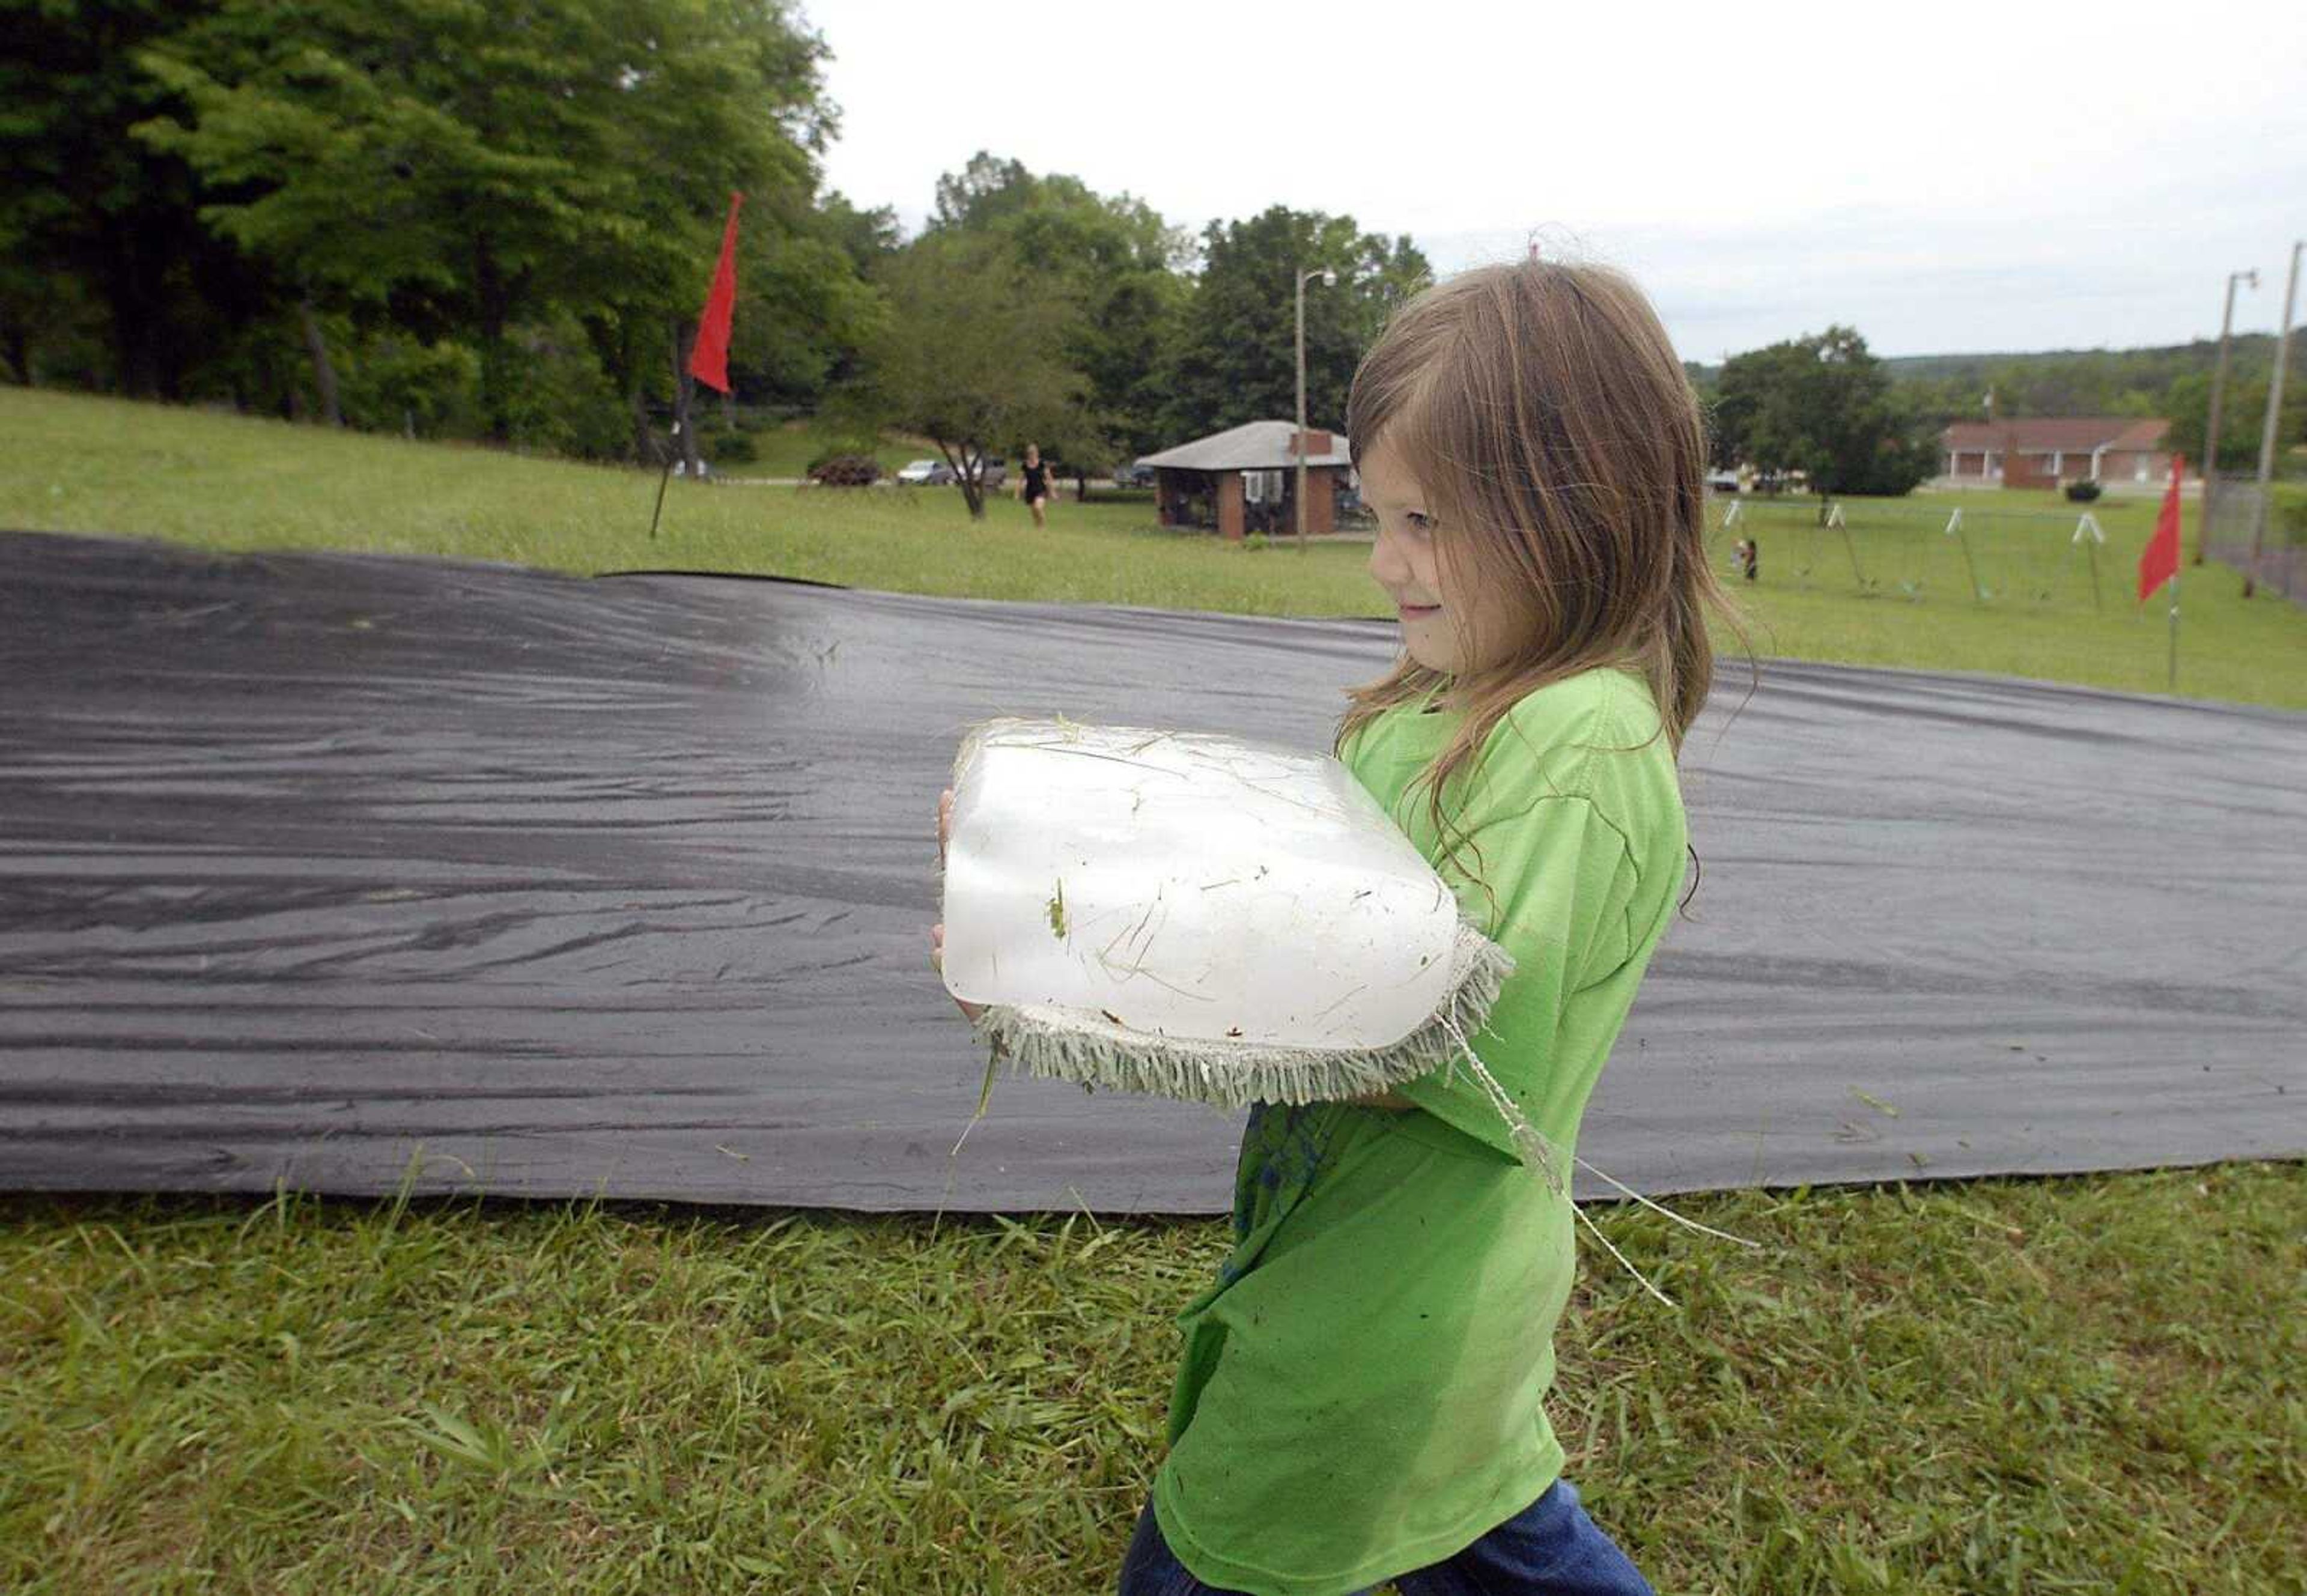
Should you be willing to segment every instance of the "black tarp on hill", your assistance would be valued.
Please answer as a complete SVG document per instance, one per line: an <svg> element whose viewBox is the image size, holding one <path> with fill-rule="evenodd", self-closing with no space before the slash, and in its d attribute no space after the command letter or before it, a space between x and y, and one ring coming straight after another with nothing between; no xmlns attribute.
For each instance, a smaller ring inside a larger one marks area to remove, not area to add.
<svg viewBox="0 0 2307 1596"><path fill-rule="evenodd" d="M1342 689L1386 664L1388 626L916 598L729 579L639 577L583 581L503 568L325 555L219 559L150 544L0 536L0 1188L380 1191L417 1169L423 1188L893 1208L1216 1212L1227 1207L1236 1115L1006 1077L960 1157L947 1156L973 1103L982 1064L925 962L935 888L931 808L964 725L997 712L1192 726L1325 745ZM1684 757L1703 887L1661 949L1589 1118L1583 1154L1643 1189L2142 1166L2307 1152L2307 716L1977 677L1771 664L1754 696L1731 665Z"/></svg>

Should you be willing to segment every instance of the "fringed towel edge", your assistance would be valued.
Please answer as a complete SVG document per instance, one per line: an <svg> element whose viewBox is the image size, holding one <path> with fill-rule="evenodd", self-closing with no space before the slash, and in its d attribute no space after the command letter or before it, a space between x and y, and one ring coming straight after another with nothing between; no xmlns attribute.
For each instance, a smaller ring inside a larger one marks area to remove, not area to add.
<svg viewBox="0 0 2307 1596"><path fill-rule="evenodd" d="M1101 1016L1054 1006L991 1006L975 1021L976 1037L1009 1062L1009 1071L1085 1085L1240 1108L1256 1102L1299 1104L1376 1094L1463 1060L1502 1116L1525 1163L1538 1166L1557 1185L1562 1178L1550 1147L1483 1065L1468 1039L1481 1031L1514 960L1471 921L1462 918L1452 952L1450 994L1439 1008L1407 1037L1382 1048L1328 1049L1154 1035L1117 1025Z"/></svg>

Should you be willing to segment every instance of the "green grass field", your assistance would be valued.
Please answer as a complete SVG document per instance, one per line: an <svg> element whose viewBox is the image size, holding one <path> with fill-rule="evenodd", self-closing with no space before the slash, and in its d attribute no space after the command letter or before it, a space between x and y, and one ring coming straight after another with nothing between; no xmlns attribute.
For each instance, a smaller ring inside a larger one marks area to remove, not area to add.
<svg viewBox="0 0 2307 1596"><path fill-rule="evenodd" d="M1210 1278L1225 1248L1222 1223L879 1219L558 1206L16 1199L0 1210L0 1585L13 1591L1011 1592L1043 1596L1107 1591L1154 1463L1177 1339L1168 1318ZM2157 1175L1685 1199L1689 1214L1765 1244L1754 1255L1623 1208L1599 1222L1679 1306L1661 1308L1594 1249L1561 1334L1555 1420L1590 1506L1668 1593L2298 1592L2307 1502L2307 1183L2297 1168L2233 1167Z"/></svg>
<svg viewBox="0 0 2307 1596"><path fill-rule="evenodd" d="M1050 1596L1108 1590L1159 1448L1177 1337L1169 1319L1208 1280L1226 1246L1223 1223L891 1219L560 1205L13 1197L0 1212L0 1589L31 1592L405 1591L1001 1592ZM1680 1306L1659 1307L1593 1248L1562 1340L1556 1420L1589 1504L1666 1592L2307 1593L2307 1166L2291 1164L2059 1180L1705 1197L1676 1206L1765 1245L1752 1254L1603 1205L1598 1223ZM210 548L326 547L519 561L580 571L657 567L768 571L903 590L1320 614L1375 611L1359 546L1239 550L1153 529L1143 504L1059 505L1044 534L1006 501L973 527L946 493L848 495L676 485L659 545L643 536L653 476L61 396L0 390L0 526L160 536ZM1837 591L1785 526L1765 532L1764 585L1747 600L1766 652L2152 687L2162 682L2161 615L2089 610L2073 592L2001 610L1949 592L1929 542L1875 540L1876 592ZM2209 574L2189 587L2188 691L2307 705L2307 616ZM2153 506L2104 509L2110 567L2129 570ZM2057 529L2013 535L2055 563Z"/></svg>
<svg viewBox="0 0 2307 1596"><path fill-rule="evenodd" d="M0 389L0 527L156 536L219 550L316 547L519 562L579 573L661 568L777 574L866 588L965 596L1150 605L1270 614L1345 615L1385 613L1359 544L1247 548L1157 528L1145 503L1059 500L1042 532L1013 500L997 499L982 524L968 520L956 489L833 491L673 483L657 540L646 536L658 479L649 474L64 395ZM1737 587L1754 648L1766 656L2009 674L2159 693L2167 680L2164 605L2135 606L2126 594L2156 510L2151 500L2102 502L2104 610L2092 609L2065 506L2047 494L1970 493L1849 508L1873 591L1840 581L1842 549L1800 529L1800 505L1762 506L1763 581ZM2239 578L2216 566L2187 569L2181 693L2307 708L2307 609L2272 597L2242 600ZM1958 546L1934 528L1955 503L1984 525L1973 542L1999 597L1982 605L1965 595ZM2025 579L2046 571L2056 587L2048 603L2029 596Z"/></svg>

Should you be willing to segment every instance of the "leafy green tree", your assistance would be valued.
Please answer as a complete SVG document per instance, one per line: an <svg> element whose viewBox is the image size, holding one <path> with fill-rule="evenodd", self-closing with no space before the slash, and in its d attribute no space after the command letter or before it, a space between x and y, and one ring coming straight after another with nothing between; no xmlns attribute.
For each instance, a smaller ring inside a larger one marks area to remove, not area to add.
<svg viewBox="0 0 2307 1596"><path fill-rule="evenodd" d="M1011 244L1021 269L1083 311L1065 340L1068 356L1088 381L1088 408L1062 455L1051 451L1076 475L1108 468L1118 456L1146 452L1164 442L1162 367L1191 288L1182 270L1191 258L1191 241L1145 202L1130 195L1101 196L1070 175L1034 176L1019 162L979 152L962 172L941 176L931 230L997 236Z"/></svg>
<svg viewBox="0 0 2307 1596"><path fill-rule="evenodd" d="M1306 298L1308 416L1310 425L1342 425L1353 373L1394 308L1431 279L1429 265L1406 236L1391 240L1361 231L1352 218L1274 207L1252 219L1211 224L1204 235L1204 268L1187 307L1165 381L1171 396L1167 415L1172 442L1258 419L1295 416L1294 288L1299 272L1326 268L1338 274L1335 287L1308 284Z"/></svg>
<svg viewBox="0 0 2307 1596"><path fill-rule="evenodd" d="M711 0L577 0L612 37L616 99L601 158L616 171L620 217L612 240L579 262L559 292L614 333L595 339L613 383L625 395L639 457L649 453L641 402L661 373L671 390L680 446L693 475L700 459L686 360L732 190L743 192L736 343L732 351L732 382L743 382L748 356L759 362L810 360L794 309L832 315L847 330L853 319L836 314L856 276L839 251L808 237L822 225L812 207L820 156L835 125L832 109L821 100L822 41L801 29L777 0L732 6Z"/></svg>
<svg viewBox="0 0 2307 1596"><path fill-rule="evenodd" d="M852 253L855 237L844 235L845 219L836 210L800 213L789 226L763 227L741 234L738 305L730 361L733 382L753 400L814 409L833 383L853 374L856 353L874 336L884 313L881 292L862 275L876 257Z"/></svg>
<svg viewBox="0 0 2307 1596"><path fill-rule="evenodd" d="M2255 471L2262 441L2272 358L2260 361L2258 373L2240 376L2231 370L2222 399L2217 468L2222 474ZM2180 379L2172 385L2165 412L2173 422L2165 446L2183 453L2199 468L2202 461L2208 428L2210 378L2198 375ZM2307 360L2294 360L2286 379L2277 427L2278 452L2307 443Z"/></svg>
<svg viewBox="0 0 2307 1596"><path fill-rule="evenodd" d="M869 278L903 246L902 232L893 210L886 206L861 210L836 190L823 194L817 206L820 235L841 248L861 276Z"/></svg>
<svg viewBox="0 0 2307 1596"><path fill-rule="evenodd" d="M1002 220L1028 208L1035 196L1036 180L1021 161L998 159L981 150L959 174L943 174L938 181L931 226L934 229L993 230Z"/></svg>
<svg viewBox="0 0 2307 1596"><path fill-rule="evenodd" d="M8 0L0 6L0 338L21 380L30 380L39 346L76 342L79 317L91 313L107 356L98 380L130 395L190 399L200 367L221 355L245 327L272 313L278 296L264 273L201 227L194 214L196 176L183 159L128 138L130 126L179 106L175 94L136 65L142 48L177 34L213 9L197 0Z"/></svg>
<svg viewBox="0 0 2307 1596"><path fill-rule="evenodd" d="M973 519L984 514L983 462L988 454L1020 444L1079 435L1084 426L1087 384L1065 355L1080 309L1043 275L1025 270L1010 241L998 234L931 230L888 262L881 276L888 314L863 353L864 373L847 398L870 424L903 427L932 440L954 470Z"/></svg>
<svg viewBox="0 0 2307 1596"><path fill-rule="evenodd" d="M481 358L481 409L491 437L510 436L521 370L512 329L565 309L581 313L610 380L638 407L644 373L678 365L682 315L693 313L730 189L759 193L763 218L806 211L829 121L817 75L824 47L772 1L730 6L706 0L554 0L508 13L449 0L318 0L287 11L267 0L223 0L207 21L142 52L139 61L189 108L147 120L137 130L151 149L184 158L210 186L202 219L294 284L300 303L365 310L437 303L446 321L471 330Z"/></svg>
<svg viewBox="0 0 2307 1596"><path fill-rule="evenodd" d="M474 351L449 339L428 342L390 328L355 337L341 399L349 423L370 431L401 431L410 438L442 435L469 425L477 400L480 365Z"/></svg>
<svg viewBox="0 0 2307 1596"><path fill-rule="evenodd" d="M1892 395L1890 380L1855 329L1831 325L1827 330L1730 357L1721 367L1711 412L1713 454L1717 465L1749 464L1770 476L1801 470L1817 493L1904 494L1930 475L1936 463L1936 444L1925 421Z"/></svg>

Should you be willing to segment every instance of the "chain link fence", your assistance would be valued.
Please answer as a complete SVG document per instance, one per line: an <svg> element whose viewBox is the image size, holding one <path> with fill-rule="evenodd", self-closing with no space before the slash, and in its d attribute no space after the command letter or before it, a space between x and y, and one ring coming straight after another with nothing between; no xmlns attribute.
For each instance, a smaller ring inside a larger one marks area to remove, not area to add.
<svg viewBox="0 0 2307 1596"><path fill-rule="evenodd" d="M2254 476L2222 476L2214 491L2204 543L2206 555L2241 571L2259 588L2307 603L2307 485L2277 483L2267 488L2262 523L2262 492Z"/></svg>

